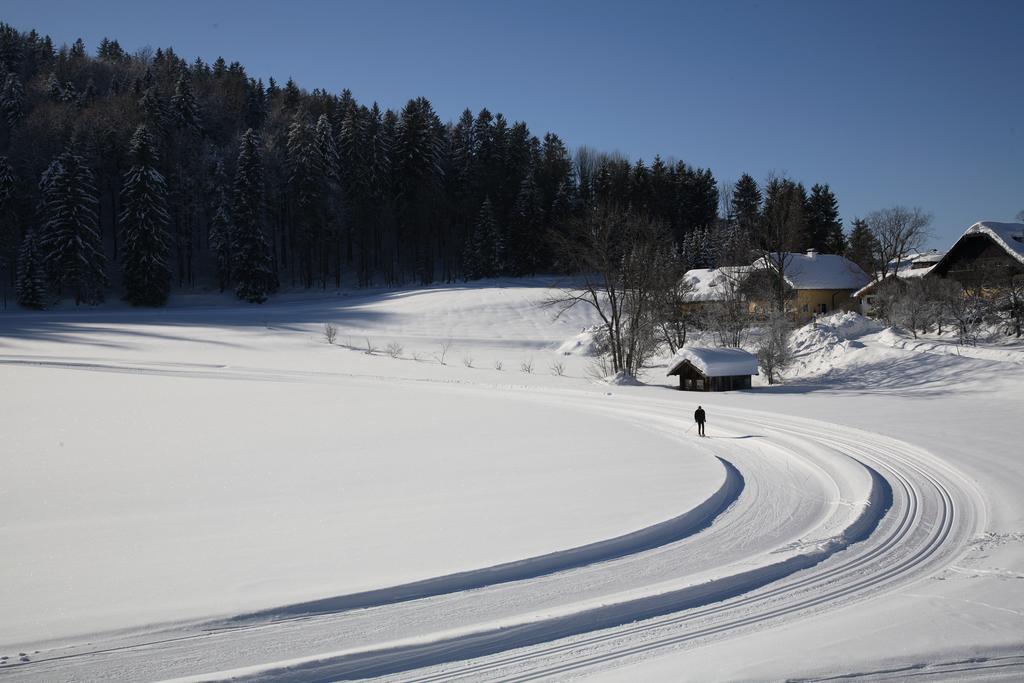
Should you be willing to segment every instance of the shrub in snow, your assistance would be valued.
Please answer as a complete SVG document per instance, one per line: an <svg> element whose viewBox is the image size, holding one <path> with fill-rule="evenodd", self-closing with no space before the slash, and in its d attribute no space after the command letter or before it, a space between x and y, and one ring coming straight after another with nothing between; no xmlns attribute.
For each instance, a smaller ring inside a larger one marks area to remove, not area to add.
<svg viewBox="0 0 1024 683"><path fill-rule="evenodd" d="M397 358L401 356L403 352L403 346L396 342L390 342L385 348L385 353L392 358Z"/></svg>
<svg viewBox="0 0 1024 683"><path fill-rule="evenodd" d="M793 358L789 343L791 332L790 323L784 314L775 312L769 320L758 343L757 352L758 362L766 377L769 384L774 384L780 377L781 372L791 364Z"/></svg>
<svg viewBox="0 0 1024 683"><path fill-rule="evenodd" d="M638 386L643 384L636 377L623 371L618 372L602 378L605 383L613 385L633 385Z"/></svg>
<svg viewBox="0 0 1024 683"><path fill-rule="evenodd" d="M528 374L532 373L533 369L533 359L529 359L522 362L520 368L521 366L521 371Z"/></svg>
<svg viewBox="0 0 1024 683"><path fill-rule="evenodd" d="M467 354L463 358L463 363L465 367L469 368L473 368L474 359L472 355Z"/></svg>
<svg viewBox="0 0 1024 683"><path fill-rule="evenodd" d="M564 362L560 361L553 361L550 367L552 374L556 376L563 376L565 371L565 366Z"/></svg>
<svg viewBox="0 0 1024 683"><path fill-rule="evenodd" d="M441 343L438 353L433 354L435 358L441 366L446 364L445 359L453 343L453 340L448 339Z"/></svg>
<svg viewBox="0 0 1024 683"><path fill-rule="evenodd" d="M334 344L337 336L337 327L331 323L328 322L324 323L323 331L324 337L328 344Z"/></svg>

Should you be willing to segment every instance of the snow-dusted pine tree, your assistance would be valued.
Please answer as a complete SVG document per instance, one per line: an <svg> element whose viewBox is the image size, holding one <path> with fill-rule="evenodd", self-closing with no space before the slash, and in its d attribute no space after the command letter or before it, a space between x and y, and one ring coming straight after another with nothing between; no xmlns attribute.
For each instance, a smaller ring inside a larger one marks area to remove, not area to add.
<svg viewBox="0 0 1024 683"><path fill-rule="evenodd" d="M53 279L62 289L66 288L74 293L76 305L82 303L95 304L103 301L103 290L108 283L105 273L106 258L102 250L97 221L97 195L92 173L82 158L69 150L57 157L43 174L41 185L43 200L41 212L43 216L41 244L47 268Z"/></svg>
<svg viewBox="0 0 1024 683"><path fill-rule="evenodd" d="M64 92L63 87L55 74L51 73L47 79L44 88L49 98L55 101L61 101L64 96Z"/></svg>
<svg viewBox="0 0 1024 683"><path fill-rule="evenodd" d="M17 74L13 73L8 73L4 79L0 93L0 109L4 118L9 126L13 127L19 122L23 114L22 110L24 94L22 84Z"/></svg>
<svg viewBox="0 0 1024 683"><path fill-rule="evenodd" d="M275 274L269 245L263 233L264 215L264 191L259 136L251 127L242 136L234 185L234 201L232 214L234 229L232 277L236 283L236 295L247 302L262 303L277 287L277 278Z"/></svg>
<svg viewBox="0 0 1024 683"><path fill-rule="evenodd" d="M229 195L229 181L222 159L217 158L213 166L212 177L208 190L211 201L210 206L213 216L210 226L209 245L214 260L219 288L221 292L230 287L233 256L234 229L231 219Z"/></svg>
<svg viewBox="0 0 1024 683"><path fill-rule="evenodd" d="M170 100L171 115L176 127L196 131L200 128L200 119L198 107L185 71L183 71L176 84L175 91Z"/></svg>
<svg viewBox="0 0 1024 683"><path fill-rule="evenodd" d="M233 233L233 228L230 217L230 211L226 196L222 196L222 200L213 217L209 237L210 247L214 254L219 288L222 293L230 285L231 281Z"/></svg>
<svg viewBox="0 0 1024 683"><path fill-rule="evenodd" d="M156 168L158 154L153 136L146 125L142 124L136 130L131 140L130 153L133 165L125 175L121 194L122 210L118 220L123 239L123 276L124 298L134 305L160 306L165 303L169 292L171 271L168 262L169 247L166 227L169 219L166 207L166 184L164 178Z"/></svg>
<svg viewBox="0 0 1024 683"><path fill-rule="evenodd" d="M507 245L510 274L517 276L536 274L543 258L543 213L538 189L532 173L527 173L520 185L520 189L513 207L511 222L511 237Z"/></svg>
<svg viewBox="0 0 1024 683"><path fill-rule="evenodd" d="M17 248L16 233L17 221L14 209L14 200L16 180L14 170L6 156L0 156L0 277L4 278L3 285L4 294L6 297L6 285L14 259Z"/></svg>
<svg viewBox="0 0 1024 683"><path fill-rule="evenodd" d="M23 307L40 310L45 308L47 303L47 285L46 270L42 252L34 231L30 229L26 233L19 251L16 290L17 302Z"/></svg>
<svg viewBox="0 0 1024 683"><path fill-rule="evenodd" d="M300 110L295 115L288 129L287 146L288 185L295 237L295 245L300 267L300 274L305 287L313 286L319 259L314 258L319 246L322 250L323 226L321 218L321 180L325 171L320 162L321 157L314 148L313 128L305 119L305 112Z"/></svg>
<svg viewBox="0 0 1024 683"><path fill-rule="evenodd" d="M486 198L483 203L471 237L467 243L463 261L464 276L467 280L493 277L499 273L501 254L503 250L496 220L490 199Z"/></svg>

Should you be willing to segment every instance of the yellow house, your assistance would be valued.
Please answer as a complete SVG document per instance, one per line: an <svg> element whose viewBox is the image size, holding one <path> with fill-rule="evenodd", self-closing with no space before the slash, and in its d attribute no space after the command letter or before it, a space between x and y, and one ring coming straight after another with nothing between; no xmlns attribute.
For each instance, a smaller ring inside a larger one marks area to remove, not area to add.
<svg viewBox="0 0 1024 683"><path fill-rule="evenodd" d="M796 322L807 322L817 314L828 314L835 311L856 310L858 304L853 295L871 280L860 267L842 256L819 253L812 249L805 253L787 253L781 258L786 284L793 292L786 311ZM751 314L757 315L768 308L767 302L756 299L756 287L748 287L749 279L767 267L775 268L779 260L775 255L769 259L762 259L749 266L724 267L716 269L696 269L688 271L682 278L687 290L683 297L683 312L697 313L706 307L720 303L734 301L747 308Z"/></svg>
<svg viewBox="0 0 1024 683"><path fill-rule="evenodd" d="M796 322L807 322L815 316L840 311L856 310L859 305L853 295L869 282L870 278L861 268L851 261L839 255L821 254L812 249L804 253L787 253L782 258L784 280L795 291L787 310ZM774 256L767 261L775 269L780 260ZM766 268L764 260L754 264L755 268Z"/></svg>

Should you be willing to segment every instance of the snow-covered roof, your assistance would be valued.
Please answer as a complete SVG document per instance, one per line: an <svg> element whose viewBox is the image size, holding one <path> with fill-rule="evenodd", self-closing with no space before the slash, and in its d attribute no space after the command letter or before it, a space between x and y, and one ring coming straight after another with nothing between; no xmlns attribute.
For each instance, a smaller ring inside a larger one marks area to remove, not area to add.
<svg viewBox="0 0 1024 683"><path fill-rule="evenodd" d="M808 253L790 253L785 256L785 279L790 286L798 290L820 289L831 290L840 290L845 289L858 290L870 281L869 276L856 264L842 256L830 254L821 254L809 249ZM773 268L778 261L776 257L771 256ZM763 261L758 261L754 266L764 267Z"/></svg>
<svg viewBox="0 0 1024 683"><path fill-rule="evenodd" d="M712 269L695 269L687 271L683 277L683 282L690 285L692 289L683 296L683 301L694 302L716 301L728 297L730 284L736 284L752 269L748 266L731 266Z"/></svg>
<svg viewBox="0 0 1024 683"><path fill-rule="evenodd" d="M1005 223L989 221L980 221L969 227L960 239L973 234L985 234L1002 247L1012 257L1024 264L1024 223Z"/></svg>
<svg viewBox="0 0 1024 683"><path fill-rule="evenodd" d="M934 264L939 262L946 253L933 248L932 250L912 254L903 260L910 263L911 267L921 268L923 264Z"/></svg>
<svg viewBox="0 0 1024 683"><path fill-rule="evenodd" d="M670 362L667 375L677 375L680 367L686 360L708 377L715 377L745 375L758 375L758 364L755 356L743 350L728 348L694 347L684 347L677 352Z"/></svg>
<svg viewBox="0 0 1024 683"><path fill-rule="evenodd" d="M881 281L894 275L900 279L911 279L923 277L932 271L946 254L937 250L930 251L910 254L898 263L890 262L890 267L885 273L881 272L877 273L876 279L868 283L852 295L856 299L872 293Z"/></svg>

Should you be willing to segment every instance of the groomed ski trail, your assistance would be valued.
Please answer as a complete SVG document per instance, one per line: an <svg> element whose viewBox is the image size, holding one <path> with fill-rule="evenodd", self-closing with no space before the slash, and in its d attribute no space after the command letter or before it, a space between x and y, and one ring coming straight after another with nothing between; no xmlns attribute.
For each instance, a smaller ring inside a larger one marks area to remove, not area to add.
<svg viewBox="0 0 1024 683"><path fill-rule="evenodd" d="M573 562L534 567L533 575L496 574L496 581L437 583L431 595L381 596L374 608L353 610L343 596L222 622L179 627L113 638L83 648L39 654L31 663L4 670L11 679L30 678L153 680L179 675L205 681L231 677L283 680L332 680L387 675L415 681L459 678L528 680L573 674L669 648L687 647L873 596L917 580L954 561L985 517L982 499L971 483L936 457L903 442L857 430L767 413L715 408L718 439L698 440L698 445L735 466L746 485L734 503L698 534L624 552L622 544L608 544L619 553L592 553ZM690 423L676 401L509 387L462 387L451 389L486 394L495 391L603 413L639 426L681 435ZM272 372L273 379L312 380L306 373ZM377 378L340 376L312 381L373 381ZM121 371L176 373L169 368L117 368ZM246 373L234 367L231 372L241 380Z"/></svg>

